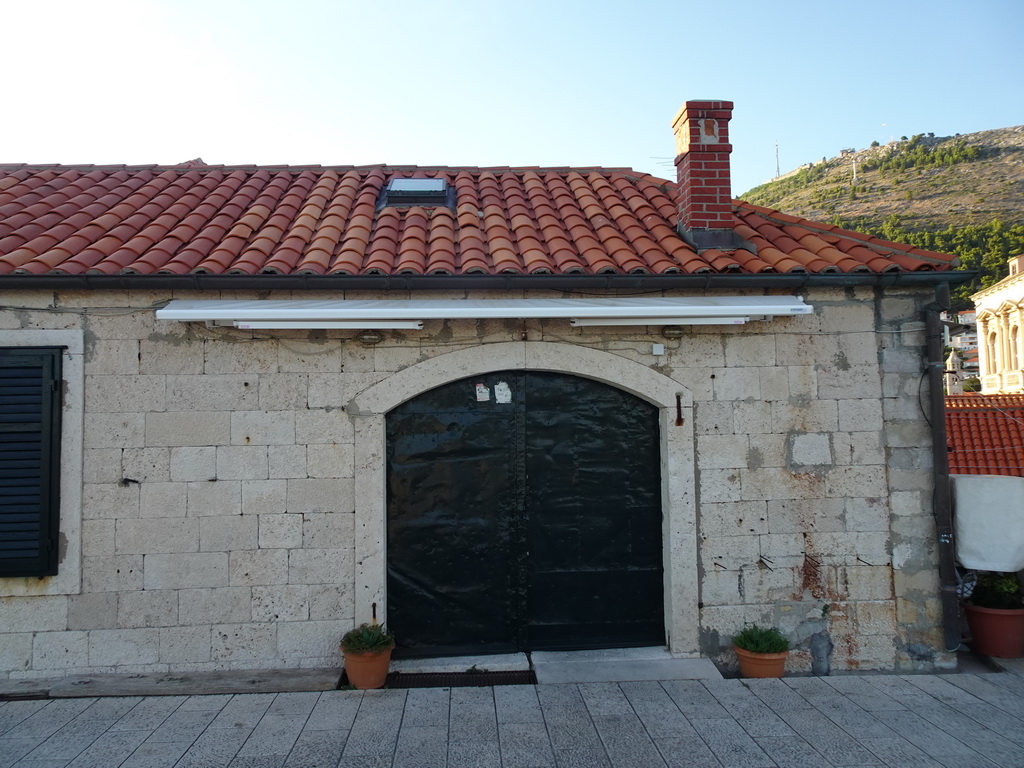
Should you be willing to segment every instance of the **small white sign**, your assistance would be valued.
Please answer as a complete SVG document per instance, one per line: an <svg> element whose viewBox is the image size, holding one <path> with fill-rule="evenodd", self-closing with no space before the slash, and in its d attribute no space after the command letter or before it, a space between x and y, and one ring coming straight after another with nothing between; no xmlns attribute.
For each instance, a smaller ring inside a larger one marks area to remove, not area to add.
<svg viewBox="0 0 1024 768"><path fill-rule="evenodd" d="M478 383L475 385L476 399L479 402L490 401L490 390L484 383Z"/></svg>
<svg viewBox="0 0 1024 768"><path fill-rule="evenodd" d="M512 395L511 390L507 382L502 381L496 384L494 388L496 402L502 404L510 403L512 399Z"/></svg>

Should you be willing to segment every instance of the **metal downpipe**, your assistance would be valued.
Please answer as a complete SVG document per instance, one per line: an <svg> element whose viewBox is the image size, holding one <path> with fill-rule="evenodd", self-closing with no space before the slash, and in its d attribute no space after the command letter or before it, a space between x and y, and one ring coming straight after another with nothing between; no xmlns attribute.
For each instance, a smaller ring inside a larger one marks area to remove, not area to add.
<svg viewBox="0 0 1024 768"><path fill-rule="evenodd" d="M929 388L929 401L928 414L932 435L933 467L934 475L933 514L935 521L939 561L940 595L942 607L944 640L947 651L955 651L961 644L960 607L956 581L954 532L953 527L943 385L945 363L943 357L943 326L940 313L950 307L948 284L936 286L934 301L925 307L926 351L927 355L926 370Z"/></svg>

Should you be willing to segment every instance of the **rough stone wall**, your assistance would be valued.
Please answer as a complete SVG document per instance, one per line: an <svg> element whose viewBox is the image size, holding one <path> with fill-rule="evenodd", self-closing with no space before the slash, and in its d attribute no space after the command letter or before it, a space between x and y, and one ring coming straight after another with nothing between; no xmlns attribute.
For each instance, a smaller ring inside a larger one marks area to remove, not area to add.
<svg viewBox="0 0 1024 768"><path fill-rule="evenodd" d="M338 665L337 638L354 623L354 431L343 404L396 371L459 348L527 339L588 346L643 364L678 382L693 396L699 538L701 652L730 664L729 637L747 621L778 623L798 644L791 669L909 669L948 665L941 639L931 502L930 433L922 415L923 293L858 288L812 290L806 296L815 314L737 327L693 326L677 341L633 328L572 328L564 321L430 321L423 331L385 331L382 344L364 347L344 331L244 331L156 321L152 309L171 296L144 292L20 292L9 295L0 314L0 345L17 344L18 330L81 329L86 344L81 559L60 564L81 573L73 588L48 591L44 580L0 580L0 676L33 677L85 672L172 671ZM174 298L258 298L251 293L176 293ZM665 355L653 356L651 342L666 344ZM294 298L339 298L320 294L296 294ZM426 298L463 298L462 291Z"/></svg>
<svg viewBox="0 0 1024 768"><path fill-rule="evenodd" d="M816 291L809 297L816 315L789 322L773 337L724 336L721 353L712 358L712 393L695 405L700 503L703 652L730 662L729 638L748 621L779 625L797 645L789 669L822 672L832 669L918 669L948 666L953 662L942 649L934 525L930 509L933 484L930 430L923 416L928 394L922 381L924 346L922 305L931 299L926 295L861 288Z"/></svg>

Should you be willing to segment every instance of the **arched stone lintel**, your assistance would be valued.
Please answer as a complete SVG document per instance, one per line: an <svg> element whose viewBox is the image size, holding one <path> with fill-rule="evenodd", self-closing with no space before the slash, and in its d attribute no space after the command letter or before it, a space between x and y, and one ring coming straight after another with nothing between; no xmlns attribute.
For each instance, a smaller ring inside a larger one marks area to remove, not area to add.
<svg viewBox="0 0 1024 768"><path fill-rule="evenodd" d="M448 353L416 364L398 372L358 394L346 407L347 412L356 417L371 413L385 413L423 392L469 376L501 370L532 370L564 373L586 377L617 387L661 407L675 407L677 393L681 398L681 404L686 407L692 406L692 394L677 382L640 364L617 355L574 345L545 342L506 342L476 346Z"/></svg>

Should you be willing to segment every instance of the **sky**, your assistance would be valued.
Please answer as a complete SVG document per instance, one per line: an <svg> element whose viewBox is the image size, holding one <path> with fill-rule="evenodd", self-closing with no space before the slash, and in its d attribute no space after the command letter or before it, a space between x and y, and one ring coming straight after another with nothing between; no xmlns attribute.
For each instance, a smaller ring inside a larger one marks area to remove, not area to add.
<svg viewBox="0 0 1024 768"><path fill-rule="evenodd" d="M624 167L674 180L672 118L687 99L732 100L733 190L737 195L775 176L777 151L781 171L852 148L928 131L940 136L1024 124L1023 0L806 0L635 0L624 2L561 0L333 0L53 0L43 3L0 0L4 67L0 122L0 163L174 164L199 157L209 164L563 166Z"/></svg>

